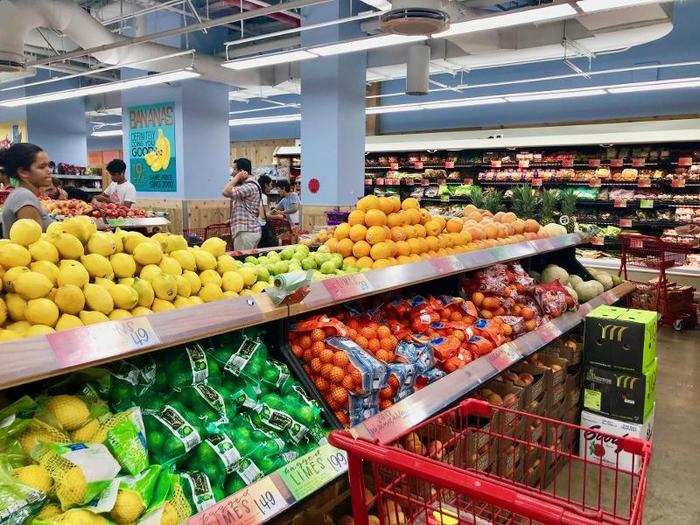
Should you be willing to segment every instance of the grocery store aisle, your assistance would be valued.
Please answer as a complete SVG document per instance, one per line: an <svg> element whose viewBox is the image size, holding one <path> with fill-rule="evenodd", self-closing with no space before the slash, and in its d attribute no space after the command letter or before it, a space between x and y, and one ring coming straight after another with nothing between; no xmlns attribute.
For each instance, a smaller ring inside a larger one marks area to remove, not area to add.
<svg viewBox="0 0 700 525"><path fill-rule="evenodd" d="M645 507L645 524L700 524L700 500L697 496L700 485L700 455L698 451L698 438L700 431L700 330L679 333L665 327L660 333L657 345L657 353L659 357L659 370L657 380L656 405L652 465Z"/></svg>

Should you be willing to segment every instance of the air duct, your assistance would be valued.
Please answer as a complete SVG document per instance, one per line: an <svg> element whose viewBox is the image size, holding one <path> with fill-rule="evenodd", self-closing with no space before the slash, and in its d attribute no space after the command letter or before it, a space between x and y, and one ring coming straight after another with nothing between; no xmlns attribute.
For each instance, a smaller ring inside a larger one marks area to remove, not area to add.
<svg viewBox="0 0 700 525"><path fill-rule="evenodd" d="M430 46L425 44L417 44L409 47L408 52L406 86L406 95L428 95L428 89L431 51Z"/></svg>
<svg viewBox="0 0 700 525"><path fill-rule="evenodd" d="M25 63L24 46L30 32L38 28L52 28L60 32L83 49L118 42L128 42L128 39L112 33L76 3L70 0L0 0L0 71L22 71ZM264 82L260 71L253 70L242 72L236 72L221 67L222 59L206 55L197 55L195 66L204 79L243 88L272 85L272 75L268 72L269 80ZM172 47L149 42L96 53L94 57L105 64L114 65L155 58L173 53L176 49ZM152 62L143 67L150 71L165 72L191 65L191 59L187 57L177 57Z"/></svg>

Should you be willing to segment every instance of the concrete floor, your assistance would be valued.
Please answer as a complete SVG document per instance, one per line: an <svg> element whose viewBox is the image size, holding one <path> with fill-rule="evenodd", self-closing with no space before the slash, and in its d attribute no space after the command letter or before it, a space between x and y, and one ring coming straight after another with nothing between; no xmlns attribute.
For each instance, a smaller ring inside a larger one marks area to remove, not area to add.
<svg viewBox="0 0 700 525"><path fill-rule="evenodd" d="M657 352L659 359L659 369L657 379L656 404L652 460L644 517L644 524L700 524L700 330L679 332L664 327L660 333L657 344Z"/></svg>

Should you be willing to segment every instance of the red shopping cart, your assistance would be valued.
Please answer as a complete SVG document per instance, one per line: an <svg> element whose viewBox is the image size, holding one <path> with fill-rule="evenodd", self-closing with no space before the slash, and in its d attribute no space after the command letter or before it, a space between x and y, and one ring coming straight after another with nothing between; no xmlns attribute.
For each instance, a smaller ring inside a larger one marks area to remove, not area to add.
<svg viewBox="0 0 700 525"><path fill-rule="evenodd" d="M226 241L228 250L232 250L230 223L227 222L208 225L203 228L191 228L183 229L183 235L187 240L189 245L201 245L206 240L212 237L218 237Z"/></svg>
<svg viewBox="0 0 700 525"><path fill-rule="evenodd" d="M559 421L491 405L482 400L468 399L456 407L419 425L393 442L385 445L354 438L349 431L334 431L329 438L331 444L348 452L348 468L354 518L357 525L367 525L371 507L382 525L419 524L423 525L550 524L590 525L597 524L641 524L651 447L649 442L629 437L618 437ZM592 444L591 454L579 458L573 451L579 438ZM616 444L611 459L604 460L597 447L604 444Z"/></svg>
<svg viewBox="0 0 700 525"><path fill-rule="evenodd" d="M619 238L621 247L621 259L619 273L628 280L628 271L634 271L634 268L650 268L658 270L658 277L648 282L638 282L636 288L627 298L627 302L630 307L656 311L660 314L659 320L662 324L671 325L677 330L694 327L697 323L697 306L693 301L695 289L691 286L681 286L668 282L667 269L685 264L688 255L692 250L691 246L680 243L669 242L653 237L641 235L621 234Z"/></svg>

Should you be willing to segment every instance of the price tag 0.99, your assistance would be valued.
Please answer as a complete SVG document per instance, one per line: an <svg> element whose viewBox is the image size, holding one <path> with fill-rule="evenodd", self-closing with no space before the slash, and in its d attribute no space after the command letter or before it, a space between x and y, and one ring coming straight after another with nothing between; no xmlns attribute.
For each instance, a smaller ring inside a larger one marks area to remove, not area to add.
<svg viewBox="0 0 700 525"><path fill-rule="evenodd" d="M334 301L345 300L359 295L363 295L370 292L373 288L366 276L359 273L336 277L331 279L324 280L323 285L327 290Z"/></svg>
<svg viewBox="0 0 700 525"><path fill-rule="evenodd" d="M75 366L161 344L147 317L134 317L134 318L92 325L86 327L50 334L46 337L57 360L62 367Z"/></svg>
<svg viewBox="0 0 700 525"><path fill-rule="evenodd" d="M285 485L296 501L301 500L347 470L347 457L345 452L326 444L286 465L278 472Z"/></svg>

